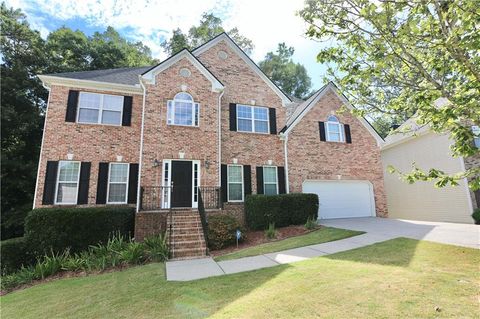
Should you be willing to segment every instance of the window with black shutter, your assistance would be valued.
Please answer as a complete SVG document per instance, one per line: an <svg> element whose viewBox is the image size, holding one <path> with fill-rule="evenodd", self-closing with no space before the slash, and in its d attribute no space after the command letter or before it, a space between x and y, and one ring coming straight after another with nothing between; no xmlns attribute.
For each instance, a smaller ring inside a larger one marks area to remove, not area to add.
<svg viewBox="0 0 480 319"><path fill-rule="evenodd" d="M277 167L278 185L279 194L285 194L286 192L286 184L285 175L285 171L284 167L279 167L281 166Z"/></svg>
<svg viewBox="0 0 480 319"><path fill-rule="evenodd" d="M81 162L80 172L79 185L78 193L77 204L81 205L82 204L88 204L89 183L90 175L91 163L89 162Z"/></svg>
<svg viewBox="0 0 480 319"><path fill-rule="evenodd" d="M270 134L277 134L276 117L276 109L274 108L269 108L269 116L270 130Z"/></svg>
<svg viewBox="0 0 480 319"><path fill-rule="evenodd" d="M99 163L98 179L97 184L97 189L96 204L106 204L107 193L108 183L108 177L109 163L101 162L103 163Z"/></svg>
<svg viewBox="0 0 480 319"><path fill-rule="evenodd" d="M122 126L131 126L132 109L132 105L133 97L131 96L124 96L123 105L122 124Z"/></svg>
<svg viewBox="0 0 480 319"><path fill-rule="evenodd" d="M261 166L257 166L256 168L256 172L257 190L257 194L264 194L264 190L263 175L263 167Z"/></svg>
<svg viewBox="0 0 480 319"><path fill-rule="evenodd" d="M251 166L249 165L244 165L243 168L244 189L244 200L246 196L252 194L251 175Z"/></svg>
<svg viewBox="0 0 480 319"><path fill-rule="evenodd" d="M128 203L131 204L135 204L137 200L138 180L139 164L134 163L136 164L130 164L129 172L129 176L128 197Z"/></svg>
<svg viewBox="0 0 480 319"><path fill-rule="evenodd" d="M65 121L70 122L75 122L76 120L77 108L79 95L79 91L74 90L70 90L68 96L67 107Z"/></svg>
<svg viewBox="0 0 480 319"><path fill-rule="evenodd" d="M237 131L237 119L236 108L236 104L232 103L230 103L229 108L229 117L230 131Z"/></svg>
<svg viewBox="0 0 480 319"><path fill-rule="evenodd" d="M54 204L55 191L56 185L58 166L58 161L48 161L47 164L45 177L43 197L42 200L42 204L45 205L50 205Z"/></svg>
<svg viewBox="0 0 480 319"><path fill-rule="evenodd" d="M227 165L223 164L221 166L221 196L222 202L227 202L227 174L228 168L227 170Z"/></svg>

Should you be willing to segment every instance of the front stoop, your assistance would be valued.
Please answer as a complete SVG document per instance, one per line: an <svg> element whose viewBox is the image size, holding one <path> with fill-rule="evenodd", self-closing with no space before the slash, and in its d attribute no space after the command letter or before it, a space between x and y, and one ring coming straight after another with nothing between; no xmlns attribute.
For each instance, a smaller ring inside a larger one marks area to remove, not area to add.
<svg viewBox="0 0 480 319"><path fill-rule="evenodd" d="M176 260L185 259L204 258L207 254L207 248L199 213L198 210L190 209L186 209L178 210L176 209L172 211L172 217L167 219L167 227L168 241L170 244L171 259Z"/></svg>

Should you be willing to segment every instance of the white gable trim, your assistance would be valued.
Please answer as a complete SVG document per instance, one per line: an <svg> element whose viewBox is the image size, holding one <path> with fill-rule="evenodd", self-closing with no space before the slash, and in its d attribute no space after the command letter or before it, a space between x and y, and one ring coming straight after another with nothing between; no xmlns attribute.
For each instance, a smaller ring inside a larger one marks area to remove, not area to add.
<svg viewBox="0 0 480 319"><path fill-rule="evenodd" d="M239 56L243 59L246 64L276 93L282 101L282 106L286 106L287 104L292 102L288 96L278 88L248 56L245 52L239 48L237 44L225 33L223 33L202 45L193 51L191 52L196 56L198 56L204 52L208 50L220 42L223 41Z"/></svg>
<svg viewBox="0 0 480 319"><path fill-rule="evenodd" d="M167 59L162 62L142 75L142 79L144 79L146 83L151 84L155 84L156 75L167 69L182 59L186 59L193 65L211 82L212 86L212 91L219 92L223 90L224 88L223 84L207 69L187 50L185 49Z"/></svg>
<svg viewBox="0 0 480 319"><path fill-rule="evenodd" d="M336 94L349 110L353 110L354 108L346 98L341 94L338 91L334 84L330 82L323 88L321 90L317 95L310 103L305 110L303 110L293 122L289 126L283 134L288 135L293 128L297 125L310 110L317 104L320 99L322 99L329 90L333 91ZM376 140L378 147L384 144L383 140L368 122L362 117L357 117L357 118Z"/></svg>
<svg viewBox="0 0 480 319"><path fill-rule="evenodd" d="M105 91L110 91L119 93L136 94L142 94L142 90L139 85L131 85L114 83L97 81L77 79L71 78L60 77L48 75L37 75L40 79L47 88L50 88L52 85L86 89L100 90Z"/></svg>

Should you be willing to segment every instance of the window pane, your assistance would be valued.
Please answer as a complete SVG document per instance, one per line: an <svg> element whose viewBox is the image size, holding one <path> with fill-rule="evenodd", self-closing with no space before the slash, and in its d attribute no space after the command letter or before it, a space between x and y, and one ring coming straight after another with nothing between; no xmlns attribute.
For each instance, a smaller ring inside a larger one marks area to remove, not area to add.
<svg viewBox="0 0 480 319"><path fill-rule="evenodd" d="M266 133L268 133L268 122L264 121L260 121L256 120L255 123L255 132Z"/></svg>
<svg viewBox="0 0 480 319"><path fill-rule="evenodd" d="M76 202L77 190L77 183L59 183L58 185L57 198L57 202L60 203L71 203L75 204Z"/></svg>
<svg viewBox="0 0 480 319"><path fill-rule="evenodd" d="M229 191L228 189L229 200L242 200L242 184L229 184Z"/></svg>
<svg viewBox="0 0 480 319"><path fill-rule="evenodd" d="M192 103L182 102L175 101L175 123L173 124L184 125L192 125L192 108L193 104Z"/></svg>
<svg viewBox="0 0 480 319"><path fill-rule="evenodd" d="M264 191L265 195L277 195L277 188L276 184L265 184L264 187Z"/></svg>
<svg viewBox="0 0 480 319"><path fill-rule="evenodd" d="M80 108L79 111L78 121L80 122L87 123L98 123L98 119L99 111L94 109L84 109Z"/></svg>
<svg viewBox="0 0 480 319"><path fill-rule="evenodd" d="M98 109L100 108L101 98L102 94L97 94L81 92L79 96L79 107L82 108L94 108Z"/></svg>
<svg viewBox="0 0 480 319"><path fill-rule="evenodd" d="M327 121L332 122L339 122L337 118L334 116L332 115L328 117Z"/></svg>
<svg viewBox="0 0 480 319"><path fill-rule="evenodd" d="M123 100L124 100L123 96L105 95L104 94L103 108L108 110L119 111L121 112L123 108Z"/></svg>
<svg viewBox="0 0 480 319"><path fill-rule="evenodd" d="M121 123L121 112L113 111L103 111L102 119L102 123L105 124L111 124L120 125Z"/></svg>
<svg viewBox="0 0 480 319"><path fill-rule="evenodd" d="M275 167L265 167L263 168L264 174L264 183L276 183L277 178L276 177L276 172L277 168Z"/></svg>
<svg viewBox="0 0 480 319"><path fill-rule="evenodd" d="M340 142L341 141L340 136L340 135L341 134L337 133L330 132L329 135L328 141Z"/></svg>
<svg viewBox="0 0 480 319"><path fill-rule="evenodd" d="M340 132L339 125L335 124L328 124L329 133L330 132L338 133Z"/></svg>
<svg viewBox="0 0 480 319"><path fill-rule="evenodd" d="M111 164L110 170L110 182L121 183L126 183L128 178L128 164Z"/></svg>
<svg viewBox="0 0 480 319"><path fill-rule="evenodd" d="M193 101L193 98L187 93L181 92L177 94L176 94L174 98L176 100L182 100Z"/></svg>
<svg viewBox="0 0 480 319"><path fill-rule="evenodd" d="M238 131L252 132L252 121L250 120L238 119Z"/></svg>
<svg viewBox="0 0 480 319"><path fill-rule="evenodd" d="M264 108L260 108L256 107L255 109L254 107L254 118L260 120L268 120L268 109Z"/></svg>
<svg viewBox="0 0 480 319"><path fill-rule="evenodd" d="M242 105L238 105L237 108L237 117L240 118L246 118L250 119L251 117L251 107Z"/></svg>
<svg viewBox="0 0 480 319"><path fill-rule="evenodd" d="M59 176L58 178L59 182L77 182L78 180L80 164L79 162L61 161L59 163L60 168L59 169Z"/></svg>
<svg viewBox="0 0 480 319"><path fill-rule="evenodd" d="M126 184L110 184L109 188L108 201L109 202L125 202L126 200Z"/></svg>
<svg viewBox="0 0 480 319"><path fill-rule="evenodd" d="M231 182L241 183L242 181L242 175L241 170L242 172L242 167L240 166L229 166L228 169L228 181Z"/></svg>

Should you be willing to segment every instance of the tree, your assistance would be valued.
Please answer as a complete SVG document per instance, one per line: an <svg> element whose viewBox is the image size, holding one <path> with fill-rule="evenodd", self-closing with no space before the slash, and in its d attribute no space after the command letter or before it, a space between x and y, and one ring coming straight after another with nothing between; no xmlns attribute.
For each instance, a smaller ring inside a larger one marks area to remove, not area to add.
<svg viewBox="0 0 480 319"><path fill-rule="evenodd" d="M416 114L418 124L427 125L435 132L449 134L454 141L452 156L479 156L479 150L473 146L473 134L469 125L480 125L480 9L476 1L445 1L437 0L419 1L381 0L374 2L366 0L335 0L319 1L309 0L300 14L309 25L307 36L322 40L334 40L336 45L321 50L317 57L319 62L334 62L329 68L329 77L335 81L352 102L362 108L354 113L358 115L375 114L399 116ZM426 172L414 166L411 173L400 172L407 181L426 180L435 180L435 186L456 185L461 178L470 177L470 186L474 189L480 188L480 167L453 174L447 174L434 168ZM444 97L448 102L442 106L437 106L434 101Z"/></svg>
<svg viewBox="0 0 480 319"><path fill-rule="evenodd" d="M74 31L64 26L50 33L47 38L46 43L46 49L49 58L48 73L67 72L90 69L90 45L88 37L83 32L79 30Z"/></svg>
<svg viewBox="0 0 480 319"><path fill-rule="evenodd" d="M222 25L222 20L211 13L203 13L199 25L190 27L187 36L179 29L173 30L172 37L161 44L167 54L172 55L180 51L185 48L189 49L193 49L210 40L222 32L226 32ZM234 28L227 32L232 39L249 55L253 49L253 42L240 34L237 28Z"/></svg>
<svg viewBox="0 0 480 319"><path fill-rule="evenodd" d="M278 43L277 53L269 52L267 53L263 61L259 62L259 66L267 76L271 79L287 94L299 98L304 98L310 92L311 86L311 80L304 66L298 63L293 63L292 58L294 51L294 47L287 47L285 43Z"/></svg>

